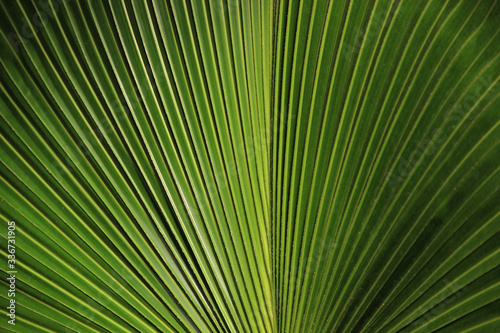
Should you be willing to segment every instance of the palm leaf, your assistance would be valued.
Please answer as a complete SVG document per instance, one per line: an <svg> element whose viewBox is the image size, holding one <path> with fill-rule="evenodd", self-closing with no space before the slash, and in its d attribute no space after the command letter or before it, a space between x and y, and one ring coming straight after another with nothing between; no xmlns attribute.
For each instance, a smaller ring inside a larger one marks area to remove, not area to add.
<svg viewBox="0 0 500 333"><path fill-rule="evenodd" d="M500 327L500 163L500 4L496 1L379 0L245 1L126 1L19 0L0 3L0 159L0 216L5 222L2 234L2 330L20 332L399 332L465 331L496 332ZM15 236L15 263L8 263L8 244ZM15 276L15 296L8 293L12 286L8 276ZM15 299L15 320L8 305ZM7 224L15 224L15 232L9 234Z"/></svg>

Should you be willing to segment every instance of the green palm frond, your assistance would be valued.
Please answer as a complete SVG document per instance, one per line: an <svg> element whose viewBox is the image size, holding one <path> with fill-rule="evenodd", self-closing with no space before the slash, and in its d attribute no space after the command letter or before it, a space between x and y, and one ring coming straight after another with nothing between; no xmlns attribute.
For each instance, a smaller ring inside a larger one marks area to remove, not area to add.
<svg viewBox="0 0 500 333"><path fill-rule="evenodd" d="M413 0L312 0L308 1L182 0L14 0L0 2L0 201L2 261L1 328L7 332L492 332L500 331L500 6L497 0L463 1ZM15 299L15 317L9 307Z"/></svg>

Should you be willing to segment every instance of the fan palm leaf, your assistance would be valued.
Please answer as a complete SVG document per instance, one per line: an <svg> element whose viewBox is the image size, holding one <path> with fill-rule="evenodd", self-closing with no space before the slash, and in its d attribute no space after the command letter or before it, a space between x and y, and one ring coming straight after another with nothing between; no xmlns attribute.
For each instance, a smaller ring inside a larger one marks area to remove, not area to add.
<svg viewBox="0 0 500 333"><path fill-rule="evenodd" d="M68 0L18 0L0 2L0 214L5 226L0 238L2 249L2 330L17 332L460 332L495 332L500 330L500 7L498 0L462 1L412 0L211 1L150 0L84 1Z"/></svg>

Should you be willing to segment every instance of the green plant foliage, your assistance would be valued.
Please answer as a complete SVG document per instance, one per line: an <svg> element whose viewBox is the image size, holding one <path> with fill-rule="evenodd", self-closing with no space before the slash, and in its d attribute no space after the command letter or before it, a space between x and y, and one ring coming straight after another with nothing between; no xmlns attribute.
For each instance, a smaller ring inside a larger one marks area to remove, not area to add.
<svg viewBox="0 0 500 333"><path fill-rule="evenodd" d="M13 0L0 2L0 199L1 239L0 328L8 332L500 332L500 2L495 0L251 0ZM15 263L10 266L8 246L15 237ZM15 299L15 320L8 306ZM8 234L10 221L15 222L15 232Z"/></svg>

